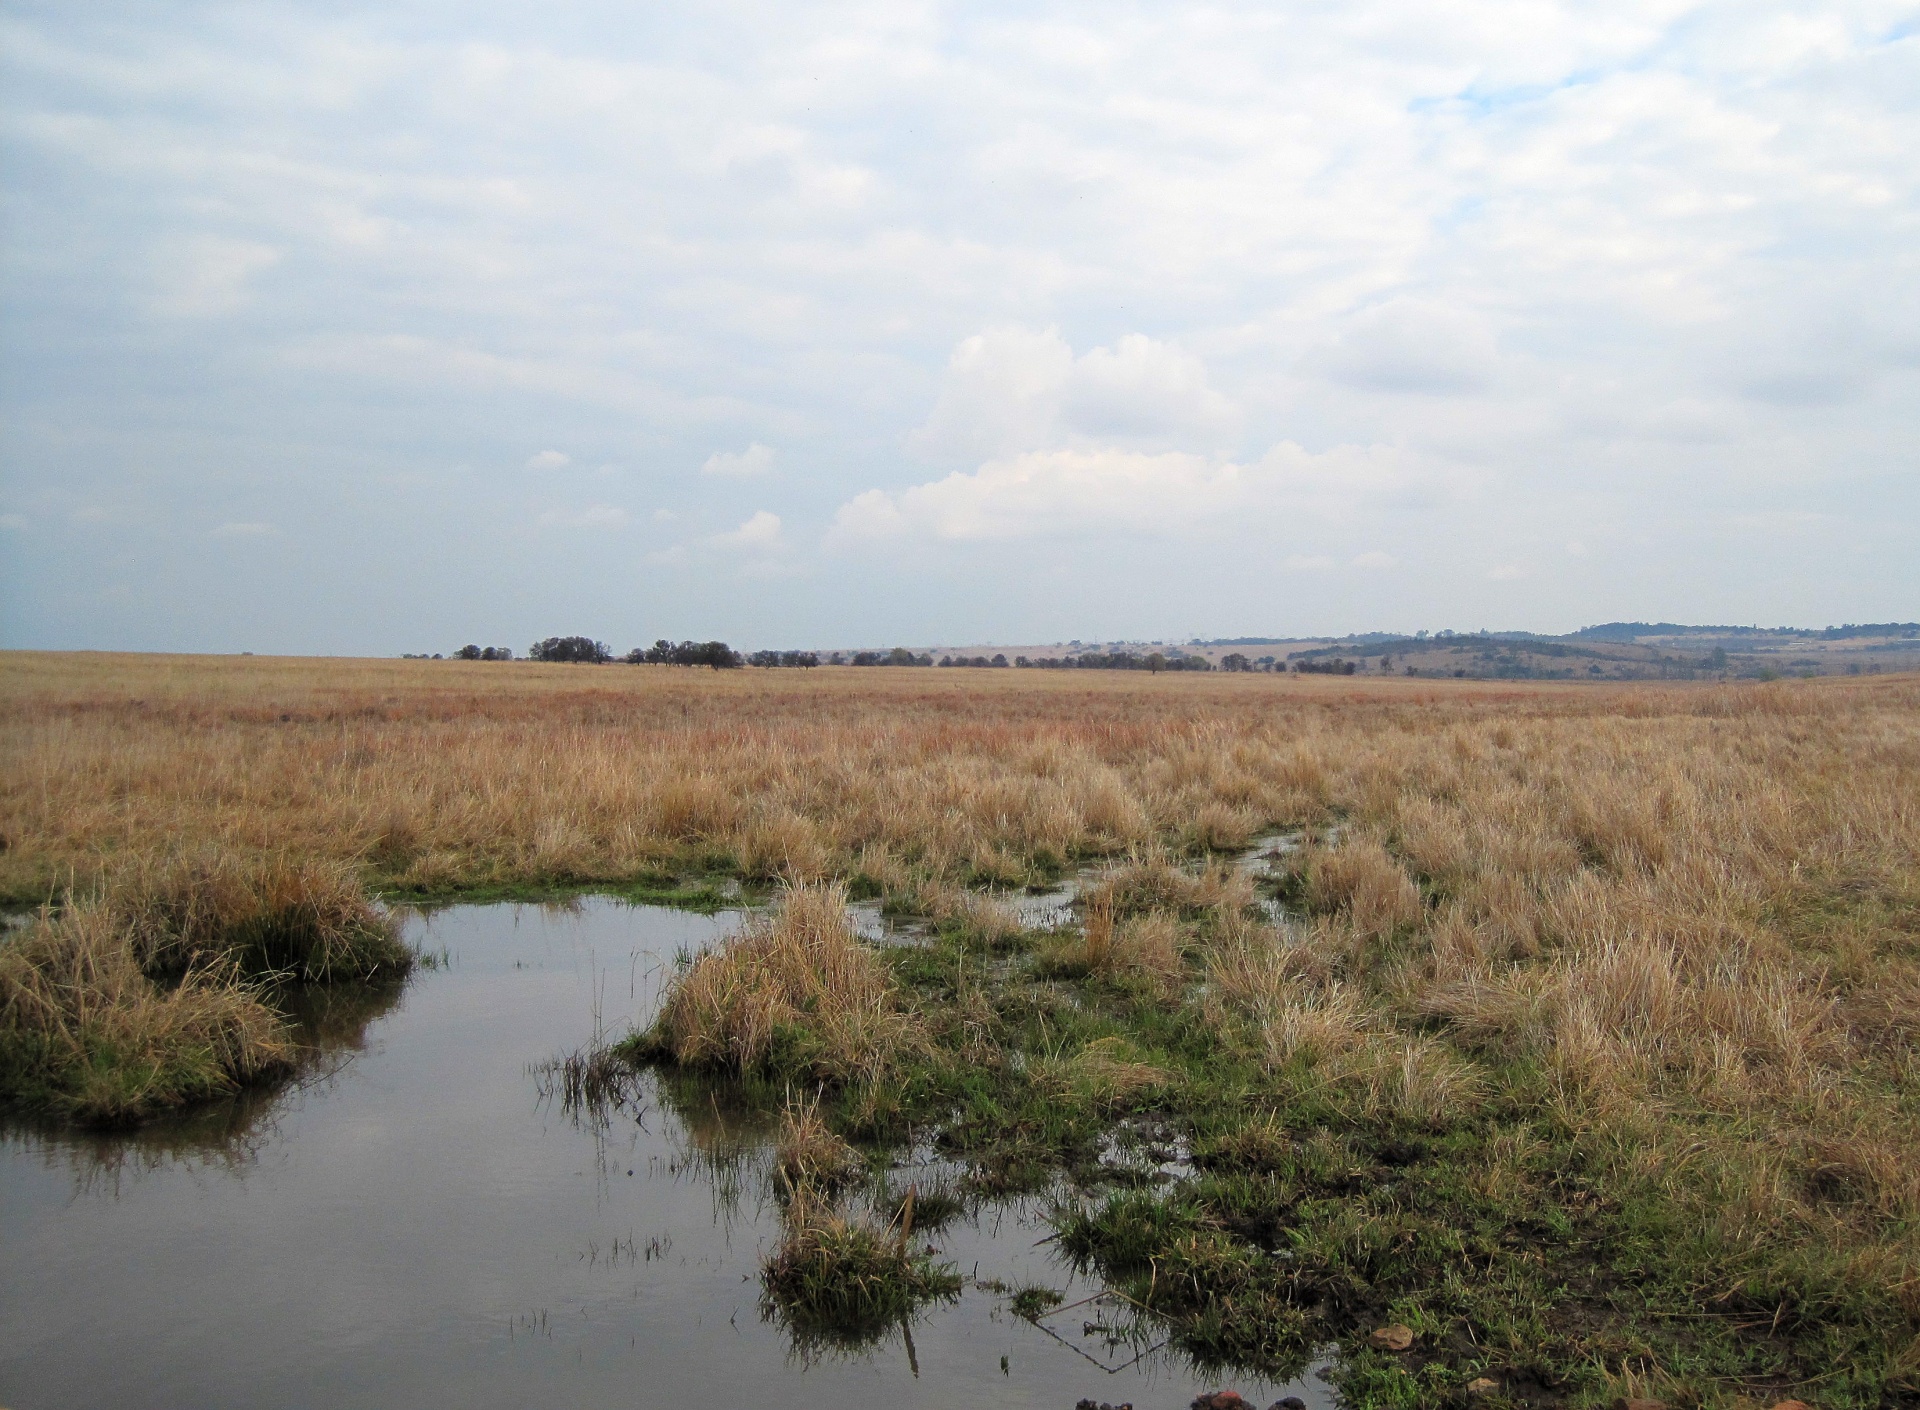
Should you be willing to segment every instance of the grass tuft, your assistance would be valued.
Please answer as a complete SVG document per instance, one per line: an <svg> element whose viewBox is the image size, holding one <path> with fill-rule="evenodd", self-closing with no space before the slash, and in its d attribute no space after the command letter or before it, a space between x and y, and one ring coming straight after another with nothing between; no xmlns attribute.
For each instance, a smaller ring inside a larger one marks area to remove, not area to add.
<svg viewBox="0 0 1920 1410"><path fill-rule="evenodd" d="M830 1213L804 1197L789 1205L785 1235L762 1269L763 1308L802 1337L854 1341L868 1339L904 1321L929 1302L951 1301L958 1296L963 1280L950 1266L938 1264L932 1254L911 1248L910 1209L890 1228Z"/></svg>
<svg viewBox="0 0 1920 1410"><path fill-rule="evenodd" d="M125 914L107 900L85 900L42 915L0 945L0 1100L91 1124L124 1124L225 1093L291 1065L292 1049L286 1024L258 982L243 977L231 961L211 961L188 970L170 983L155 982L139 963L135 932Z"/></svg>
<svg viewBox="0 0 1920 1410"><path fill-rule="evenodd" d="M875 953L858 939L849 925L843 887L802 885L789 889L772 915L752 918L741 931L698 959L673 980L651 1032L639 1046L642 1051L690 1067L718 1068L743 1075L775 1072L833 1084L875 1078L923 1039L920 1023L901 1007L894 981Z"/></svg>
<svg viewBox="0 0 1920 1410"><path fill-rule="evenodd" d="M0 941L0 1101L88 1123L125 1124L220 1095L291 1066L295 1048L274 987L290 979L305 982L397 979L414 961L388 917L372 904L344 864L205 856L137 868L95 895L44 910L23 931Z"/></svg>

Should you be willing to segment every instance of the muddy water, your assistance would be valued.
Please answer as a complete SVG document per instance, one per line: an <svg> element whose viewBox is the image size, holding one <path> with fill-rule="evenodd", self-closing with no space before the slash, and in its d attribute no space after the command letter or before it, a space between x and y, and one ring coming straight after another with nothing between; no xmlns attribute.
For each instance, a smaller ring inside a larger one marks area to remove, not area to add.
<svg viewBox="0 0 1920 1410"><path fill-rule="evenodd" d="M806 1353L759 1315L758 1263L779 1229L765 1197L765 1125L708 1100L646 1088L638 1111L583 1125L541 1099L530 1065L581 1044L598 1020L613 1031L647 1012L677 950L702 948L737 923L738 916L709 917L589 899L571 908L464 907L411 923L412 937L447 959L387 998L338 1003L309 1016L327 1057L295 1087L133 1138L95 1139L13 1128L0 1136L0 1403L17 1410L79 1407L640 1405L646 1407L1073 1406L1080 1398L1174 1408L1219 1385L1165 1350L1110 1335L1116 1309L1091 1301L1030 1325L1006 1312L1004 1296L970 1283L961 1298L861 1352ZM1049 1232L1034 1205L1012 1200L961 1218L929 1237L970 1277L1057 1287L1070 1305L1101 1290L1077 1284L1039 1242ZM1260 1405L1290 1393L1319 1408L1333 1401L1318 1378L1284 1386L1228 1380Z"/></svg>

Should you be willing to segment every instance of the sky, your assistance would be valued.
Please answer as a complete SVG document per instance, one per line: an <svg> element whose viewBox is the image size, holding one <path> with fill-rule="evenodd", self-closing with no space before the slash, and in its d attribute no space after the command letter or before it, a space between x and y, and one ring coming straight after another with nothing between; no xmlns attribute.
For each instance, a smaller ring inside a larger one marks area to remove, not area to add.
<svg viewBox="0 0 1920 1410"><path fill-rule="evenodd" d="M765 646L1005 643L1487 628L1556 631L1616 619L1811 625L1920 616L1920 2L1439 0L1236 4L858 4L135 3L10 0L0 11L0 646L391 655L586 633L621 649L666 635Z"/></svg>

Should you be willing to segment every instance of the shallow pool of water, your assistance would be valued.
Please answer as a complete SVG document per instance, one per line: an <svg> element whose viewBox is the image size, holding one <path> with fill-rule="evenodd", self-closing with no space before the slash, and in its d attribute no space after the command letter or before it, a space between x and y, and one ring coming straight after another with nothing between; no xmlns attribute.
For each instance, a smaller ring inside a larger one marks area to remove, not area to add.
<svg viewBox="0 0 1920 1410"><path fill-rule="evenodd" d="M328 1053L296 1086L130 1137L92 1137L16 1127L0 1134L0 1403L17 1410L102 1405L153 1407L462 1405L1073 1407L1079 1399L1182 1408L1200 1391L1231 1384L1262 1406L1287 1393L1330 1407L1330 1389L1315 1377L1287 1386L1199 1375L1172 1353L1108 1335L1114 1309L1095 1300L1029 1324L1006 1311L1006 1297L970 1282L960 1298L857 1354L807 1354L760 1314L758 1268L779 1230L766 1190L766 1121L645 1086L639 1110L580 1124L540 1096L535 1064L646 1015L677 951L703 948L740 920L590 899L569 906L463 906L409 922L410 937L447 959L384 1000L343 1001L312 1017ZM1050 1232L1033 1202L1002 1201L928 1236L969 1278L1059 1288L1070 1305L1102 1290L1077 1284L1041 1241Z"/></svg>

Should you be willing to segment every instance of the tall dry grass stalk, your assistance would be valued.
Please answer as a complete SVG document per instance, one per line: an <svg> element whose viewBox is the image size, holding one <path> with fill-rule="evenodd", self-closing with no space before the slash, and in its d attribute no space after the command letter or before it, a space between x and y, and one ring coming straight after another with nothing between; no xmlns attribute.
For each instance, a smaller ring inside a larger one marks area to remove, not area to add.
<svg viewBox="0 0 1920 1410"><path fill-rule="evenodd" d="M652 1046L685 1067L716 1067L749 1075L776 1067L791 1074L837 1082L875 1078L923 1038L920 1023L900 1006L898 991L877 956L857 939L848 922L844 889L836 884L790 888L772 914L751 919L740 932L698 958L671 982L651 1034Z"/></svg>

